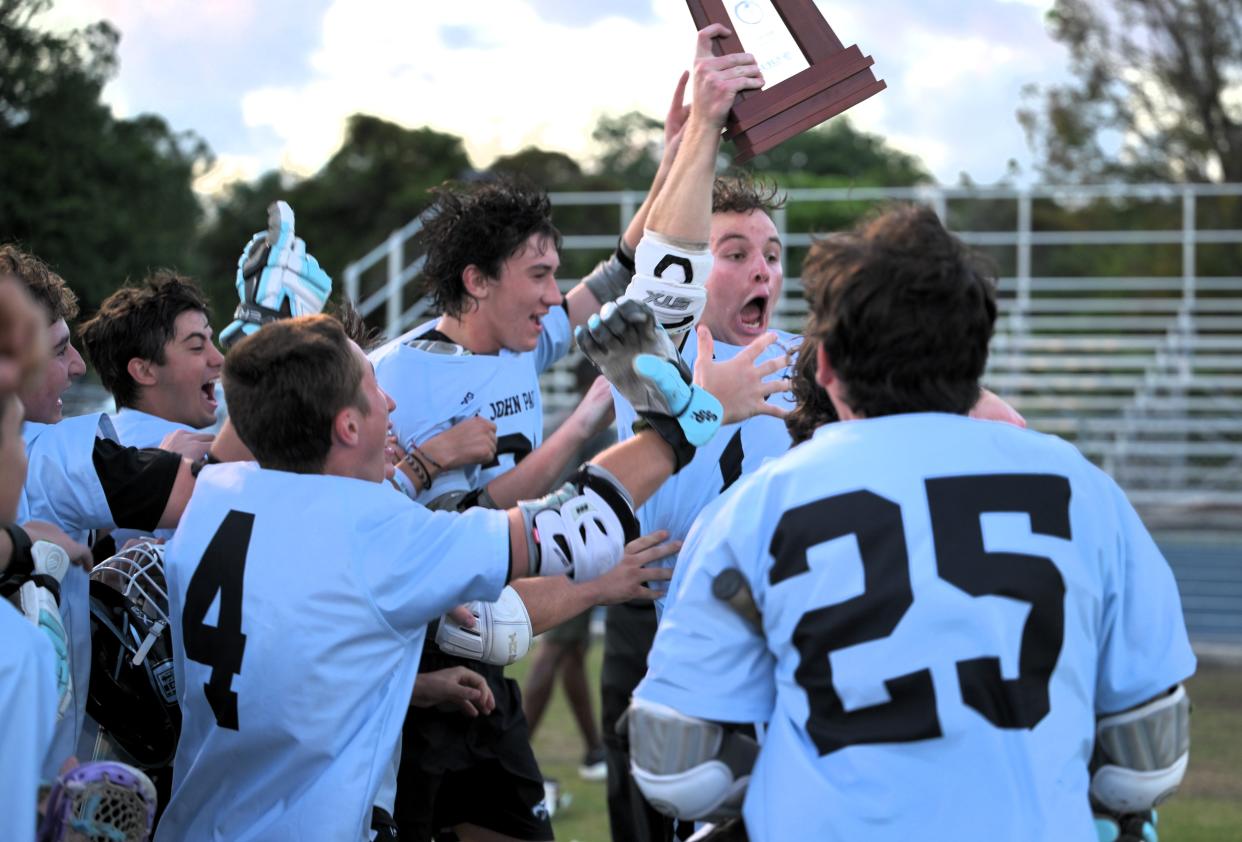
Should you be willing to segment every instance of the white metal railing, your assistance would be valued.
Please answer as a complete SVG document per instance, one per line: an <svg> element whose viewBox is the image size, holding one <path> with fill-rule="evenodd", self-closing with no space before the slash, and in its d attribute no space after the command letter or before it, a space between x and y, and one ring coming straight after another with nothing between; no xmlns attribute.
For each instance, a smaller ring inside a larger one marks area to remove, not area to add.
<svg viewBox="0 0 1242 842"><path fill-rule="evenodd" d="M1242 434L1235 423L1242 414L1242 364L1242 323L1242 276L1199 276L1200 247L1242 243L1242 229L1201 228L1205 201L1242 201L1242 184L1204 185L1136 185L1000 187L946 187L789 189L785 208L773 216L787 249L809 247L816 232L788 229L798 207L853 204L860 215L868 204L907 200L930 205L943 219L972 202L1011 203L1012 229L955 231L966 243L996 252L1009 250L1013 272L1000 279L1002 302L990 374L1013 389L997 388L1026 413L1033 426L1068 437L1117 476L1133 497L1155 504L1210 501L1242 505ZM429 302L406 292L424 262L411 243L423 224L415 218L344 270L345 290L363 315L373 317L382 307L387 336L394 336L429 315ZM1157 245L1180 248L1180 274L1149 277L1035 276L1035 250L1080 245L1127 247ZM1072 210L1098 200L1160 202L1169 204L1168 226L1145 230L1038 230L1035 223L1037 202L1053 202ZM554 208L599 206L616 207L615 228L564 236L563 252L605 256L642 201L642 192L550 193ZM800 279L791 265L773 319L774 325L798 332L806 314ZM567 360L545 375L545 404L551 414L568 409L577 400ZM1224 371L1203 375L1194 364L1207 353L1225 361ZM1175 411L1178 394L1187 395L1180 418ZM579 279L561 279L566 290Z"/></svg>

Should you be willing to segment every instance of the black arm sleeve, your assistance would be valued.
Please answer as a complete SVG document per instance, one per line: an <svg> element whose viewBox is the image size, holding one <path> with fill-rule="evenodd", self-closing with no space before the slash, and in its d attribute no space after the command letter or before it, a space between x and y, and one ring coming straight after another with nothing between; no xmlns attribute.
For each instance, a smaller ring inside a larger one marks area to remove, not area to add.
<svg viewBox="0 0 1242 842"><path fill-rule="evenodd" d="M178 454L153 448L143 449L122 446L108 439L97 439L93 453L93 462L115 524L120 527L150 532L156 529L172 491L182 459Z"/></svg>

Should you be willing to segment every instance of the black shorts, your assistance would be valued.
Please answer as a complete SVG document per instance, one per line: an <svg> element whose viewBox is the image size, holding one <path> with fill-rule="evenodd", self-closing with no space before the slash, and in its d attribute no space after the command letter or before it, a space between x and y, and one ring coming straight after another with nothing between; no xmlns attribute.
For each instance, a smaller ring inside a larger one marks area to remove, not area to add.
<svg viewBox="0 0 1242 842"><path fill-rule="evenodd" d="M433 842L439 831L465 823L479 826L518 839L538 842L554 839L542 782L515 776L496 760L482 760L467 770L432 773L414 770L402 774L398 787L398 824L401 842Z"/></svg>
<svg viewBox="0 0 1242 842"><path fill-rule="evenodd" d="M410 708L405 722L397 787L395 816L402 842L425 842L442 829L466 822L523 840L552 840L553 834L544 800L543 778L530 744L529 728L522 709L520 689L515 681L504 677L502 668L451 657L425 648L420 673L462 664L486 676L497 705L490 715L471 719L454 711Z"/></svg>

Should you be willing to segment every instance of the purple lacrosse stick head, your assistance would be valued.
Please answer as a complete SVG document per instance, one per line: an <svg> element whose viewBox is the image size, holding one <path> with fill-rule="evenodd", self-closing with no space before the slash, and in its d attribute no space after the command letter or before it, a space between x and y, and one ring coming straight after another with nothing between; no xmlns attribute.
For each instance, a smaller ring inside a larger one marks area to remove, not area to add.
<svg viewBox="0 0 1242 842"><path fill-rule="evenodd" d="M80 765L61 776L53 787L48 799L46 813L40 825L38 836L39 842L144 842L148 839L156 808L156 791L150 779L141 771L129 765L112 761L98 761Z"/></svg>

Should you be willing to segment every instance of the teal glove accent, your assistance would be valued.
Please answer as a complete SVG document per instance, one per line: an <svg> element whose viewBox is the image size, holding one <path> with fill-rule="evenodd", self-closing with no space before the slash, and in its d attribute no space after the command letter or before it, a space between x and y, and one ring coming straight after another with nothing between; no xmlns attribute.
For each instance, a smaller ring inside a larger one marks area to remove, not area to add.
<svg viewBox="0 0 1242 842"><path fill-rule="evenodd" d="M1131 814L1119 817L1096 814L1095 823L1099 842L1159 842L1158 829L1158 812L1153 810L1147 814Z"/></svg>
<svg viewBox="0 0 1242 842"><path fill-rule="evenodd" d="M67 708L67 701L72 688L72 682L69 661L68 639L59 614L40 605L38 616L38 626L48 638L56 655L56 673L58 698L60 702L59 708L61 713Z"/></svg>
<svg viewBox="0 0 1242 842"><path fill-rule="evenodd" d="M688 442L697 448L709 442L719 428L723 417L723 408L719 401L705 389L686 383L677 367L666 360L644 353L635 359L633 365L637 372L652 382L665 397L675 419L682 429Z"/></svg>

